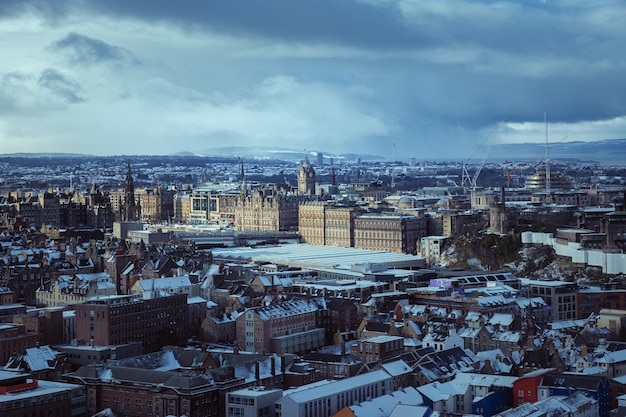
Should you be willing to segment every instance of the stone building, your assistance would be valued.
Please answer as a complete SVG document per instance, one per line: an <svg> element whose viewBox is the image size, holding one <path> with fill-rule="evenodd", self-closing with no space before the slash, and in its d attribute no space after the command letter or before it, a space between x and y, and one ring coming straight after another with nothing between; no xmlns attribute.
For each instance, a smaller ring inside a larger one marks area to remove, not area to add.
<svg viewBox="0 0 626 417"><path fill-rule="evenodd" d="M390 252L415 254L417 249L418 243L422 237L427 236L427 221L424 217L420 217L390 213L369 213L359 215L354 218L354 248L377 250L382 250Z"/></svg>
<svg viewBox="0 0 626 417"><path fill-rule="evenodd" d="M298 193L303 194L311 195L315 195L316 191L316 175L315 171L313 167L310 163L307 156L304 160L303 160L299 169L297 178L298 184Z"/></svg>
<svg viewBox="0 0 626 417"><path fill-rule="evenodd" d="M235 208L235 220L236 230L242 232L262 232L295 231L298 227L298 210L301 200L298 195L288 194L274 188L263 188L254 190L250 193L244 190L240 195Z"/></svg>
<svg viewBox="0 0 626 417"><path fill-rule="evenodd" d="M334 205L330 203L312 201L301 204L299 208L299 232L304 242L314 245L325 246L354 247L354 219L362 212L362 208L355 206L344 206Z"/></svg>
<svg viewBox="0 0 626 417"><path fill-rule="evenodd" d="M340 205L327 202L312 201L301 204L299 208L299 231L303 241L313 245L327 246L350 247L401 253L416 253L418 240L427 235L427 218L398 214L394 212L372 213L365 212L363 207Z"/></svg>

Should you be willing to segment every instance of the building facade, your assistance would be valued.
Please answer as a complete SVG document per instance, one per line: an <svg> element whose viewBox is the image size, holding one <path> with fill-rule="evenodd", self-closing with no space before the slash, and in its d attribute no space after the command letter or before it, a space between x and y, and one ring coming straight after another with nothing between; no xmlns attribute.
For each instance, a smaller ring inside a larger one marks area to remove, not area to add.
<svg viewBox="0 0 626 417"><path fill-rule="evenodd" d="M348 406L391 393L392 389L392 377L382 369L357 376L309 387L305 387L301 390L296 389L292 392L285 392L283 397L276 402L276 416L281 417L308 417L329 416L333 415L343 408Z"/></svg>
<svg viewBox="0 0 626 417"><path fill-rule="evenodd" d="M236 328L237 342L241 349L249 352L268 353L295 353L312 350L324 345L325 339L325 330L317 327L317 313L320 304L307 300L292 300L269 306L253 308L248 310L237 318Z"/></svg>
<svg viewBox="0 0 626 417"><path fill-rule="evenodd" d="M274 403L282 397L283 390L279 389L266 389L262 387L252 387L245 389L230 392L226 394L226 417L270 417L274 416Z"/></svg>
<svg viewBox="0 0 626 417"><path fill-rule="evenodd" d="M316 175L315 171L313 167L309 162L307 157L305 157L300 166L297 177L298 185L298 193L303 194L311 195L315 195L316 191Z"/></svg>
<svg viewBox="0 0 626 417"><path fill-rule="evenodd" d="M298 227L298 209L300 204L301 198L296 195L285 194L281 191L273 188L254 189L251 193L245 191L240 194L235 211L235 222L236 230L242 232L262 232L295 231Z"/></svg>
<svg viewBox="0 0 626 417"><path fill-rule="evenodd" d="M33 379L28 374L0 371L0 416L22 416L73 417L87 417L83 387L79 385Z"/></svg>
<svg viewBox="0 0 626 417"><path fill-rule="evenodd" d="M401 215L389 213L376 214L372 213L359 215L354 218L354 247L363 249L378 250L399 253L415 254L417 249L417 243L422 237L426 236L427 228L427 222L425 218L420 218L415 216Z"/></svg>
<svg viewBox="0 0 626 417"><path fill-rule="evenodd" d="M314 245L325 246L354 247L354 221L357 215L362 212L362 208L346 206L338 206L321 202L308 202L300 205L299 210L299 232L304 242Z"/></svg>
<svg viewBox="0 0 626 417"><path fill-rule="evenodd" d="M188 308L187 303L187 294L177 294L168 296L148 299L136 295L103 297L91 299L75 306L76 314L76 338L86 343L100 346L124 344L133 341L138 341L143 343L145 353L158 350L166 344L183 344L187 339Z"/></svg>
<svg viewBox="0 0 626 417"><path fill-rule="evenodd" d="M550 308L552 313L550 320L555 321L571 320L576 319L577 313L577 308L576 303L577 299L578 287L577 283L552 280L544 280L521 279L523 292L527 292L527 297L542 297Z"/></svg>

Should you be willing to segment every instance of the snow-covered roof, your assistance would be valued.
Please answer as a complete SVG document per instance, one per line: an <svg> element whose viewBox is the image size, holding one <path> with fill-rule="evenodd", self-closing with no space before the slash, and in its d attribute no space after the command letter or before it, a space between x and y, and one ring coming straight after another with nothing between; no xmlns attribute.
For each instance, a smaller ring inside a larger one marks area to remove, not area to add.
<svg viewBox="0 0 626 417"><path fill-rule="evenodd" d="M499 387L512 388L514 383L518 380L518 377L512 376L466 373L459 373L455 375L453 382L456 383L468 384L472 386L481 387Z"/></svg>
<svg viewBox="0 0 626 417"><path fill-rule="evenodd" d="M142 279L136 282L143 291L160 290L164 289L177 288L187 287L192 285L189 276L185 275L186 276L170 277L160 278L146 279Z"/></svg>
<svg viewBox="0 0 626 417"><path fill-rule="evenodd" d="M492 336L492 340L498 340L498 341L515 343L519 342L521 336L520 332L510 331L497 331L499 332L495 332Z"/></svg>
<svg viewBox="0 0 626 417"><path fill-rule="evenodd" d="M416 417L439 417L440 413L436 411L433 411L428 407L417 405L411 405L402 403L396 405L388 416L389 417L403 417L409 415Z"/></svg>
<svg viewBox="0 0 626 417"><path fill-rule="evenodd" d="M493 315L488 322L491 325L498 325L509 326L512 324L513 320L513 315L511 314L499 313L494 313Z"/></svg>
<svg viewBox="0 0 626 417"><path fill-rule="evenodd" d="M482 307L487 307L501 305L506 305L512 302L512 300L507 300L504 296L500 295L494 295L492 296L481 296L476 298L477 304Z"/></svg>
<svg viewBox="0 0 626 417"><path fill-rule="evenodd" d="M57 351L46 345L47 346L43 346L34 348L27 348L24 356L24 360L28 363L30 370L34 372L40 370L48 369L51 367L51 363L55 361L60 352Z"/></svg>
<svg viewBox="0 0 626 417"><path fill-rule="evenodd" d="M202 303L203 304L207 302L208 301L203 298L198 296L188 296L187 300L187 304L198 304Z"/></svg>
<svg viewBox="0 0 626 417"><path fill-rule="evenodd" d="M386 363L385 363L380 366L393 377L401 375L406 374L412 371L412 369L407 363L402 360L398 360Z"/></svg>
<svg viewBox="0 0 626 417"><path fill-rule="evenodd" d="M289 287L293 285L293 280L288 277L281 277L274 275L259 275L258 277L263 286L267 287L276 286Z"/></svg>
<svg viewBox="0 0 626 417"><path fill-rule="evenodd" d="M533 308L538 308L548 305L542 297L534 297L532 298L517 298L515 301L518 306L520 309Z"/></svg>
<svg viewBox="0 0 626 417"><path fill-rule="evenodd" d="M468 311L465 317L465 321L468 322L476 322L480 321L482 314L476 311Z"/></svg>
<svg viewBox="0 0 626 417"><path fill-rule="evenodd" d="M435 403L443 401L447 401L453 393L447 390L447 386L441 383L437 382L432 383L423 385L416 388L419 393L423 396Z"/></svg>
<svg viewBox="0 0 626 417"><path fill-rule="evenodd" d="M254 308L253 312L259 316L263 320L272 320L281 317L286 317L298 314L302 314L316 311L320 309L320 305L318 302L314 302L310 300L303 300L291 300L276 304L264 307Z"/></svg>
<svg viewBox="0 0 626 417"><path fill-rule="evenodd" d="M400 404L414 406L418 406L423 404L422 398L418 391L413 387L410 386L390 393L361 403L352 405L349 407L355 417L377 417L390 415L396 406Z"/></svg>
<svg viewBox="0 0 626 417"><path fill-rule="evenodd" d="M390 380L392 379L387 372L383 370L377 370L368 373L346 378L341 380L329 381L319 385L313 384L306 385L297 390L294 390L289 393L286 392L283 398L290 397L295 403L304 403L331 395L354 389L355 387L364 386Z"/></svg>
<svg viewBox="0 0 626 417"><path fill-rule="evenodd" d="M350 270L352 265L363 264L382 264L391 267L399 267L424 266L424 258L411 255L393 253L385 251L370 250L329 246L320 246L305 244L284 244L270 247L254 248L241 247L237 248L213 248L213 256L219 258L244 259L248 260L269 262L275 264L304 267L314 267L331 268L339 266L343 269Z"/></svg>

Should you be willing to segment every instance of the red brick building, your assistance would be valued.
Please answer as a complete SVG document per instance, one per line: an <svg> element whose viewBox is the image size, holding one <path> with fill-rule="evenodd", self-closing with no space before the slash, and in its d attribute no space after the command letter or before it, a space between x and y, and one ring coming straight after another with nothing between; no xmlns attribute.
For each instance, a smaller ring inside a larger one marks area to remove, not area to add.
<svg viewBox="0 0 626 417"><path fill-rule="evenodd" d="M83 388L79 385L33 379L28 374L0 371L0 416L22 416L71 417L86 417L85 408L85 399L83 393Z"/></svg>
<svg viewBox="0 0 626 417"><path fill-rule="evenodd" d="M237 318L236 325L237 342L242 349L249 352L268 353L296 353L311 350L323 346L325 341L325 329L317 327L318 312L321 308L325 308L325 301L323 307L315 300L291 300L269 306L254 308L248 310Z"/></svg>
<svg viewBox="0 0 626 417"><path fill-rule="evenodd" d="M587 318L593 313L597 314L603 309L626 310L626 290L605 290L601 291L587 290L580 290L576 296L577 300L577 319L583 319Z"/></svg>
<svg viewBox="0 0 626 417"><path fill-rule="evenodd" d="M220 416L220 388L225 388L215 382L213 376L205 373L200 373L133 368L98 364L84 366L74 373L67 376L70 380L82 384L85 388L88 415L92 415L104 409L109 408L120 415L139 417L146 416L184 415L189 416Z"/></svg>
<svg viewBox="0 0 626 417"><path fill-rule="evenodd" d="M31 348L37 345L38 334L26 332L25 326L21 324L0 324L0 365L4 365L15 354L24 354L27 348Z"/></svg>
<svg viewBox="0 0 626 417"><path fill-rule="evenodd" d="M144 352L154 352L166 345L180 345L186 342L188 335L188 315L187 294L177 294L163 297L158 297L147 299L141 296L132 295L124 296L112 296L97 298L75 306L76 314L76 338L84 342L100 346L124 344L133 341L143 342Z"/></svg>

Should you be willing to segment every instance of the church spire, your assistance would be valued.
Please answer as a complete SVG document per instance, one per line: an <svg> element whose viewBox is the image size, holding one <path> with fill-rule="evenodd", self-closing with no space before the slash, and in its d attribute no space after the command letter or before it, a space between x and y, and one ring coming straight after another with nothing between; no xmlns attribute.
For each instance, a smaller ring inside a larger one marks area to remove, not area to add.
<svg viewBox="0 0 626 417"><path fill-rule="evenodd" d="M135 197L135 190L131 167L130 162L128 162L127 167L127 171L125 183L124 198L124 209L122 213L122 221L140 221L140 206L136 204Z"/></svg>

